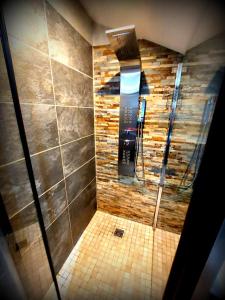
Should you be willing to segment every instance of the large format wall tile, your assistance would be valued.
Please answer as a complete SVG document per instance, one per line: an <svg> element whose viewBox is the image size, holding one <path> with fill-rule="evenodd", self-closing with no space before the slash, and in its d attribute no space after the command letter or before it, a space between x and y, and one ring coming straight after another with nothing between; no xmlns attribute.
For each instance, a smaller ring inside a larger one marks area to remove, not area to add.
<svg viewBox="0 0 225 300"><path fill-rule="evenodd" d="M92 159L91 161L86 164L77 171L73 173L68 177L66 178L66 182L68 197L68 201L71 202L82 190L83 189L92 181L95 176L95 159Z"/></svg>
<svg viewBox="0 0 225 300"><path fill-rule="evenodd" d="M66 176L80 167L76 174L68 177L66 182L71 200L75 198L95 177L95 161L94 136L87 137L75 142L72 141L94 133L93 89L92 70L92 48L71 25L67 22L46 2L47 18L49 29L49 41L51 60L48 54L47 31L47 25L44 19L43 9L44 1L24 0L23 3L14 3L13 8L7 15L7 28L10 35L10 43L18 91L29 148L31 153L33 169L41 207L56 274L59 271L71 251L72 245L69 211L60 149L58 133L59 129L61 143L72 142L62 146ZM30 251L40 236L40 230L26 169L25 162L21 161L4 167L0 167L0 176L1 192L14 232L15 238L21 254L26 260L25 265L21 268L22 278L26 285L26 292L35 299L40 299L49 286L49 281L43 280L43 270L47 271L43 263L43 268L39 268L43 261L42 254ZM83 193L71 208L70 214L74 218L74 242L85 228L94 213L96 208L95 191L95 180ZM8 154L0 158L0 162L5 163L23 157L23 153L19 147L20 141L18 133L15 129L17 125L13 118L13 110L9 111L2 110L1 119L4 128L2 136L5 142L1 144ZM7 79L5 69L0 74L0 85L5 89ZM8 89L6 93L0 95L0 102L11 102ZM37 268L33 267L33 254L37 263ZM82 167L91 157L91 161ZM54 100L57 105L57 115ZM29 265L31 272L27 273Z"/></svg>
<svg viewBox="0 0 225 300"><path fill-rule="evenodd" d="M71 69L63 64L58 62L54 60L51 60L52 69L53 77L54 88L56 104L67 105L71 105L75 106L77 105L77 101L73 94L73 86L76 86L76 82L73 82Z"/></svg>
<svg viewBox="0 0 225 300"><path fill-rule="evenodd" d="M29 146L30 152L32 154L39 152L58 145L58 133L55 106L44 105L21 105L22 110L23 118L26 131L26 134Z"/></svg>
<svg viewBox="0 0 225 300"><path fill-rule="evenodd" d="M39 154L32 157L32 162L35 178L37 189L39 193L42 193L63 179L63 174L60 150L61 149L57 148Z"/></svg>
<svg viewBox="0 0 225 300"><path fill-rule="evenodd" d="M66 198L65 183L66 182L62 181L50 190L40 197L40 203L44 220L45 224L47 228L51 222L55 219L56 219L66 206L67 204Z"/></svg>
<svg viewBox="0 0 225 300"><path fill-rule="evenodd" d="M94 133L94 110L91 108L80 108L79 111L79 126L81 134L81 136L84 136L89 135Z"/></svg>
<svg viewBox="0 0 225 300"><path fill-rule="evenodd" d="M47 12L46 10L48 28L49 42L49 48L50 56L64 64L71 65L71 57L73 49L73 28L51 5L47 3L46 6Z"/></svg>
<svg viewBox="0 0 225 300"><path fill-rule="evenodd" d="M20 137L15 114L14 106L11 104L0 103L0 165L2 165L12 161L14 161L23 157L23 151L22 149Z"/></svg>
<svg viewBox="0 0 225 300"><path fill-rule="evenodd" d="M69 221L68 211L67 210L48 228L47 232L48 240L55 269L55 271L57 274L68 256L72 248L71 234L70 230Z"/></svg>
<svg viewBox="0 0 225 300"><path fill-rule="evenodd" d="M69 207L70 216L73 242L75 244L90 221L94 214L96 210L96 184L95 179L77 198L73 201Z"/></svg>
<svg viewBox="0 0 225 300"><path fill-rule="evenodd" d="M74 46L74 50L73 55L71 59L72 61L71 65L88 75L91 76L93 75L92 64L92 48L90 44L76 31L74 29L73 34Z"/></svg>
<svg viewBox="0 0 225 300"><path fill-rule="evenodd" d="M85 108L65 107L57 107L57 112L59 125L59 129L61 144L72 141L81 137L93 134L94 132L94 112L92 108Z"/></svg>
<svg viewBox="0 0 225 300"><path fill-rule="evenodd" d="M15 240L21 252L25 251L31 244L33 242L38 239L38 238L41 234L39 224L36 213L36 209L34 205L34 203L32 203L18 213L12 218L10 220L11 225L13 229Z"/></svg>
<svg viewBox="0 0 225 300"><path fill-rule="evenodd" d="M10 165L0 168L0 190L3 201L6 207L7 212L10 217L16 213L21 209L28 204L34 200L32 194L29 180L25 163L25 161L21 161Z"/></svg>
<svg viewBox="0 0 225 300"><path fill-rule="evenodd" d="M79 110L78 108L68 107L57 107L58 124L61 144L74 140L80 137L79 114Z"/></svg>
<svg viewBox="0 0 225 300"><path fill-rule="evenodd" d="M62 147L62 152L65 176L69 175L69 174L82 165L87 161L93 157L94 157L95 153L94 140L94 136L90 136L74 142L67 144Z"/></svg>
<svg viewBox="0 0 225 300"><path fill-rule="evenodd" d="M6 5L5 4L4 12L6 23L8 33L19 39L25 43L43 52L48 53L47 34L47 25L45 19L44 5L44 1L40 0L34 0L16 1L10 0L12 1L5 1Z"/></svg>
<svg viewBox="0 0 225 300"><path fill-rule="evenodd" d="M10 39L10 43L13 61L16 80L17 86L20 102L39 103L43 103L54 104L54 100L52 87L52 83L49 58L48 57L29 47L28 47L14 39Z"/></svg>
<svg viewBox="0 0 225 300"><path fill-rule="evenodd" d="M5 63L5 61L3 53L2 45L0 42L0 102L12 102L12 97L10 88L9 84L7 71Z"/></svg>
<svg viewBox="0 0 225 300"><path fill-rule="evenodd" d="M32 243L31 247L26 252L21 255L17 254L18 258L16 260L16 267L19 274L21 280L24 285L27 297L27 299L38 300L42 299L50 286L52 282L52 278L46 253L42 238L39 238L36 242Z"/></svg>
<svg viewBox="0 0 225 300"><path fill-rule="evenodd" d="M92 76L92 49L90 44L54 9L51 5L47 4L47 18L49 37L49 49L51 57L62 63L69 65L91 76Z"/></svg>
<svg viewBox="0 0 225 300"><path fill-rule="evenodd" d="M93 80L86 76L52 59L53 78L54 82L54 87L56 102L57 104L66 105L71 105L85 107L93 107Z"/></svg>
<svg viewBox="0 0 225 300"><path fill-rule="evenodd" d="M95 177L95 158L85 166L81 166L94 156L94 136L88 137L74 143L74 140L94 133L93 87L92 72L92 46L44 0L18 1L8 0L6 8L6 21L17 86L29 148L31 153L32 164L41 207L56 274L67 258L72 248L72 237L66 186L68 186L71 200L75 198ZM40 300L49 287L52 279L48 272L44 248L40 241L40 230L26 168L24 160L4 167L0 165L0 191L13 228L13 235L17 243L21 258L15 262L29 299ZM7 154L0 157L0 163L7 163L23 157L16 122L13 118L13 110L7 111L3 109L0 113L2 129L1 136L4 140L0 147ZM96 204L95 197L95 182L93 182L71 208L74 226L74 242L85 228L94 213ZM6 71L1 67L0 74L0 85L6 92L0 92L0 105L11 100ZM72 142L62 146L65 163L65 173L69 173L80 167L76 174L68 178L67 182L64 181L62 160L59 142L58 132L59 130L61 143ZM5 62L0 52L0 64ZM44 5L47 9L47 23L45 16Z"/></svg>

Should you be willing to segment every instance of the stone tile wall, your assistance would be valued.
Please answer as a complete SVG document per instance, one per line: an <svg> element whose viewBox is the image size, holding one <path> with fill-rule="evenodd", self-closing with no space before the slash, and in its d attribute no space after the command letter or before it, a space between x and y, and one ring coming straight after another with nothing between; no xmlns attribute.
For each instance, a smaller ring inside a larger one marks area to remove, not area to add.
<svg viewBox="0 0 225 300"><path fill-rule="evenodd" d="M118 157L119 105L120 100L119 89L119 63L114 53L109 46L94 47L94 78L96 145L97 179L97 198L98 208L113 214L125 217L145 224L152 225L155 208L160 173L167 134L170 108L174 87L177 65L182 59L182 55L166 48L148 41L140 40L139 45L143 69L142 79L141 96L147 100L146 118L145 122L143 146L144 160L144 179L142 173L142 160L139 156L137 171L138 176L146 181L144 185L142 181L122 180L118 177L117 165ZM224 59L225 49L224 34L192 49L183 57L183 66L181 88L166 174L166 183L163 191L157 227L177 233L181 232L188 205L192 192L192 186L184 190L181 186L181 182L196 147L200 143L205 143L209 126L204 130L202 123L204 108L208 100L217 95L219 90L222 73L221 68L225 66ZM184 186L188 186L193 181L196 162L195 158ZM204 131L204 138L200 141L201 132Z"/></svg>

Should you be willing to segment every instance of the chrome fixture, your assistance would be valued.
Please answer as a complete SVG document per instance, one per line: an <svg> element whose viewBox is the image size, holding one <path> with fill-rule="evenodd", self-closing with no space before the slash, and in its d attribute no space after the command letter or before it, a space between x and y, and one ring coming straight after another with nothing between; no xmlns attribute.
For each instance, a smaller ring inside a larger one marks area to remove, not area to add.
<svg viewBox="0 0 225 300"><path fill-rule="evenodd" d="M136 140L137 130L137 116L139 105L139 96L141 76L141 63L139 50L135 32L135 26L133 25L123 27L106 31L110 44L116 55L119 61L120 67L120 111L119 134L118 174L122 175L134 177L135 175Z"/></svg>
<svg viewBox="0 0 225 300"><path fill-rule="evenodd" d="M166 170L170 148L171 142L172 133L174 125L174 123L176 115L176 109L179 96L180 84L181 80L182 68L183 64L179 62L177 69L175 82L175 86L172 101L171 108L171 112L169 118L169 128L168 128L166 144L163 158L159 185L156 203L156 205L153 223L153 229L156 229L157 222L159 209L161 200L162 192L165 181Z"/></svg>

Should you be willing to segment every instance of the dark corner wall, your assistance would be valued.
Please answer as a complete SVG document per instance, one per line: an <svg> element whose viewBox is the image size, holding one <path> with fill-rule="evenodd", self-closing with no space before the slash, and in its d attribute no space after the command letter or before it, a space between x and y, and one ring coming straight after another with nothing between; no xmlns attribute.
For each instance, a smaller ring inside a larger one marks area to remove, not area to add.
<svg viewBox="0 0 225 300"><path fill-rule="evenodd" d="M34 172L50 248L56 273L60 270L68 255L92 217L96 209L95 153L94 130L93 84L92 65L92 47L47 1L35 0L33 1L8 1L4 9L4 13L11 51L17 86ZM41 236L28 178L16 121L12 99L7 79L3 56L1 50L0 89L0 122L1 126L0 139L0 177L1 195L10 221L17 246L15 257L16 266L24 283L28 297L32 295L33 299L40 299L51 284L51 278Z"/></svg>

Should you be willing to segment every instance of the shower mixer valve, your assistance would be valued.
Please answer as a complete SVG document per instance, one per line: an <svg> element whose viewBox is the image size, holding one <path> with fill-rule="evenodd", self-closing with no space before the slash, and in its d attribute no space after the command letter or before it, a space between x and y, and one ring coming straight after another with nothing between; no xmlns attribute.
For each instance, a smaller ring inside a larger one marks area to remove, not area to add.
<svg viewBox="0 0 225 300"><path fill-rule="evenodd" d="M140 137L142 137L146 106L146 100L144 99L139 100L134 107L131 104L131 107L125 106L121 108L120 128L119 149L119 174L133 177L135 175L136 161L139 149Z"/></svg>

